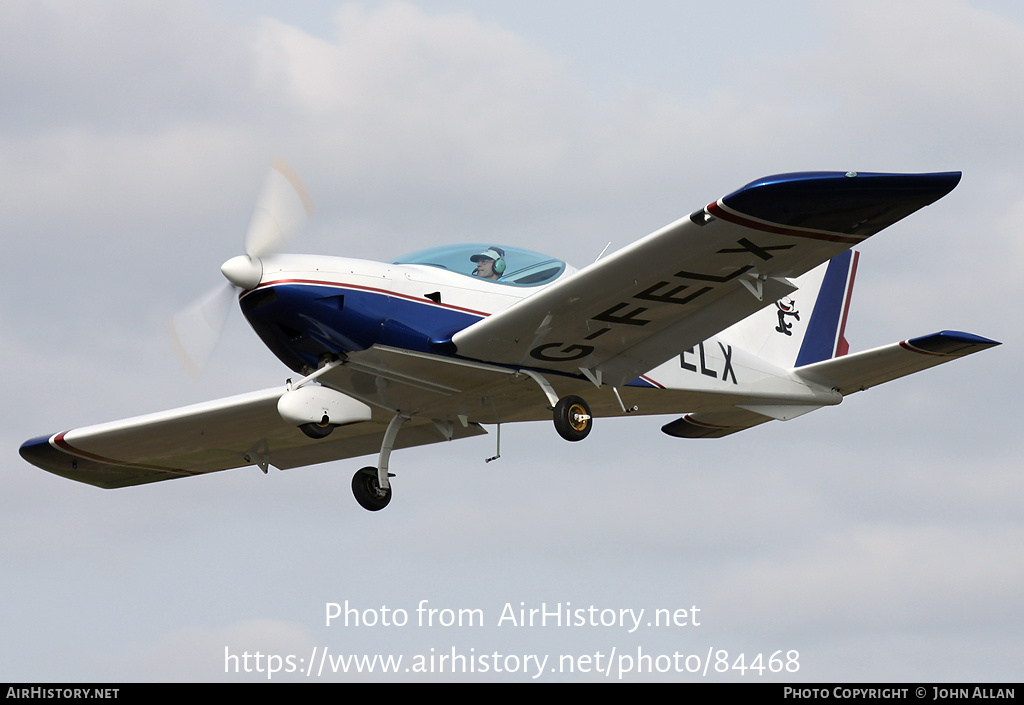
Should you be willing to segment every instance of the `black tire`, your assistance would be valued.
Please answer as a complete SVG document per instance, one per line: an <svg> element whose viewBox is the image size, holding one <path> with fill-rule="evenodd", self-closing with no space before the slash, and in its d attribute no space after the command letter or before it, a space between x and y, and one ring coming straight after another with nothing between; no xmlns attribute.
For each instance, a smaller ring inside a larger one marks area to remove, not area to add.
<svg viewBox="0 0 1024 705"><path fill-rule="evenodd" d="M378 482L377 468L370 466L356 472L352 480L352 490L356 500L363 508L369 511L378 511L386 507L391 500L392 494L390 487L382 491Z"/></svg>
<svg viewBox="0 0 1024 705"><path fill-rule="evenodd" d="M304 434L313 439L321 439L327 437L334 430L334 426L329 424L319 424L310 422L299 426L299 428Z"/></svg>
<svg viewBox="0 0 1024 705"><path fill-rule="evenodd" d="M574 442L584 439L590 432L593 426L590 408L584 400L577 396L569 395L559 400L555 407L553 416L555 427L560 436L566 440Z"/></svg>

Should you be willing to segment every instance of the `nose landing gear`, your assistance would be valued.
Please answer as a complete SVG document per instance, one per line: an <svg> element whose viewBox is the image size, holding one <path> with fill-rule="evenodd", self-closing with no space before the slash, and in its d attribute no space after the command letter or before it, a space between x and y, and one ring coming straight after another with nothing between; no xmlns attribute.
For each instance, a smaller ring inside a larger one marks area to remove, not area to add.
<svg viewBox="0 0 1024 705"><path fill-rule="evenodd" d="M352 481L352 490L356 500L363 508L369 511L378 511L386 507L391 500L392 494L390 486L382 488L378 480L378 468L370 466L361 469L354 474Z"/></svg>
<svg viewBox="0 0 1024 705"><path fill-rule="evenodd" d="M378 511L386 507L391 500L392 492L388 478L395 476L388 472L388 466L389 458L394 446L398 431L402 424L411 417L396 411L386 430L383 438L377 466L364 467L356 473L352 481L352 490L356 500L363 508L372 511Z"/></svg>

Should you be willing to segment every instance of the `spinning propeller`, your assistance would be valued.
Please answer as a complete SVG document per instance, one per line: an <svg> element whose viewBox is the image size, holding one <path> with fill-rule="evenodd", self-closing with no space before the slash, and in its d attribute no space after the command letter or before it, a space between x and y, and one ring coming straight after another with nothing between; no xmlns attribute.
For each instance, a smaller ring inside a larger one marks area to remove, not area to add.
<svg viewBox="0 0 1024 705"><path fill-rule="evenodd" d="M219 340L232 306L240 291L251 289L259 284L262 274L262 257L279 252L299 231L312 211L312 204L307 190L296 172L286 163L278 157L269 170L256 203L244 240L244 254L231 258L221 266L221 272L228 281L195 301L168 321L167 330L173 346L180 360L193 376L198 376Z"/></svg>

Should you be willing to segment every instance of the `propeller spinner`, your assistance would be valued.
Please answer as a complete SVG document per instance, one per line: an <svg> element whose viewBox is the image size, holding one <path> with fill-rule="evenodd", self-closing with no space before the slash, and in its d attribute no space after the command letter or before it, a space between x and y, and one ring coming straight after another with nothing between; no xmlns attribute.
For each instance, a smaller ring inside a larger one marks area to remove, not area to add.
<svg viewBox="0 0 1024 705"><path fill-rule="evenodd" d="M168 335L181 362L194 376L198 376L219 340L237 293L257 287L262 277L261 257L278 252L299 232L312 211L312 203L305 185L291 166L278 157L269 170L257 199L244 241L245 254L231 258L221 266L221 272L229 282L209 292L173 317L167 324Z"/></svg>

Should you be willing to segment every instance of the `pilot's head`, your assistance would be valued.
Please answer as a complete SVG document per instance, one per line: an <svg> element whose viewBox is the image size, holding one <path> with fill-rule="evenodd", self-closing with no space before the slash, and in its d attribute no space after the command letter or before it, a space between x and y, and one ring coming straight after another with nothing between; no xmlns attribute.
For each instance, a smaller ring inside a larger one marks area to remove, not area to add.
<svg viewBox="0 0 1024 705"><path fill-rule="evenodd" d="M492 246L483 252L470 257L471 261L477 264L473 274L474 276L494 280L498 280L505 271L506 264L504 258L504 250L496 246Z"/></svg>

